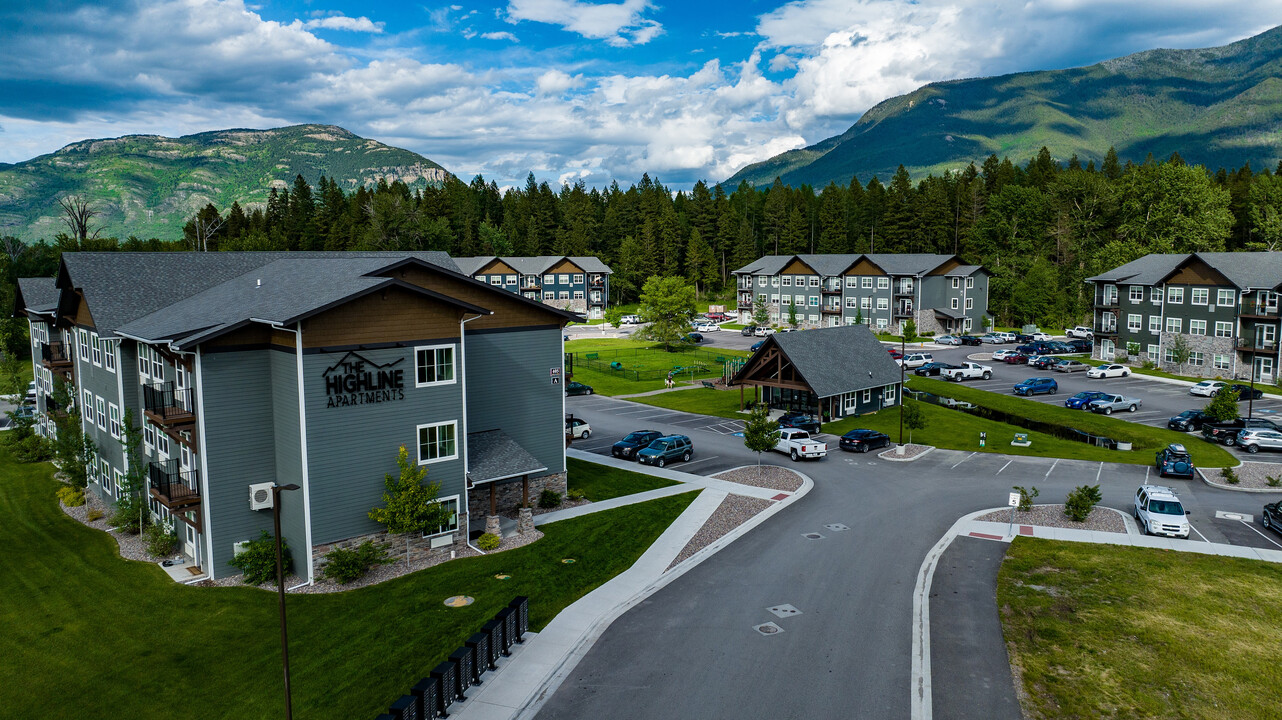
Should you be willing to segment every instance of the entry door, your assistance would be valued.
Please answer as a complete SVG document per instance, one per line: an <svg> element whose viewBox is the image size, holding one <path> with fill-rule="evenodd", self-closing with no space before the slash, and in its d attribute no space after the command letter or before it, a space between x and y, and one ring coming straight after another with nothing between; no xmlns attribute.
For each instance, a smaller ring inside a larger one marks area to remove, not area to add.
<svg viewBox="0 0 1282 720"><path fill-rule="evenodd" d="M182 364L178 363L176 366L175 400L177 405L186 410L190 411L186 390L189 383L189 375Z"/></svg>
<svg viewBox="0 0 1282 720"><path fill-rule="evenodd" d="M196 560L197 544L197 533L195 528L185 522L178 523L184 528L183 539L183 554Z"/></svg>
<svg viewBox="0 0 1282 720"><path fill-rule="evenodd" d="M1274 372L1274 359L1270 357L1257 357L1255 361L1255 382L1260 383L1269 383L1273 382Z"/></svg>

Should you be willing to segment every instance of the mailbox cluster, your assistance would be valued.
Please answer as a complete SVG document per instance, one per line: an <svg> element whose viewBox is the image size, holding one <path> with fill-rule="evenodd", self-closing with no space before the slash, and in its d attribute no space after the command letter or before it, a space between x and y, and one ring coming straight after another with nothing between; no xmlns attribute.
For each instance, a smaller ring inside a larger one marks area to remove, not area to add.
<svg viewBox="0 0 1282 720"><path fill-rule="evenodd" d="M448 710L454 703L466 700L465 692L473 685L481 685L483 673L496 669L499 658L511 655L511 648L516 643L522 643L529 626L529 599L525 596L519 596L482 626L481 631L470 636L462 647L450 654L448 658L412 687L409 694L403 696L391 704L387 713L378 716L377 720L429 720L448 717Z"/></svg>

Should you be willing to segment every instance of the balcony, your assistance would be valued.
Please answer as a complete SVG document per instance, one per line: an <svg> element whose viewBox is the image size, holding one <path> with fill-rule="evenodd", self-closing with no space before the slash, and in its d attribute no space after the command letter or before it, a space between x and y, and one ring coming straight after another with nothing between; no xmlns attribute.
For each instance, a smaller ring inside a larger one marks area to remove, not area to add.
<svg viewBox="0 0 1282 720"><path fill-rule="evenodd" d="M821 308L821 314L840 315L842 311L841 306L831 305L826 305Z"/></svg>
<svg viewBox="0 0 1282 720"><path fill-rule="evenodd" d="M179 425L194 424L195 420L193 394L191 388L176 389L174 383L168 382L160 385L144 385L144 412L147 418L165 428L172 428Z"/></svg>
<svg viewBox="0 0 1282 720"><path fill-rule="evenodd" d="M1120 308L1120 296L1106 296L1094 303L1096 308Z"/></svg>
<svg viewBox="0 0 1282 720"><path fill-rule="evenodd" d="M63 342L55 341L41 346L41 360L43 367L60 372L68 372L72 370L73 362L69 349Z"/></svg>
<svg viewBox="0 0 1282 720"><path fill-rule="evenodd" d="M842 293L842 289L840 285L824 285L821 289L821 294L834 295L839 295Z"/></svg>
<svg viewBox="0 0 1282 720"><path fill-rule="evenodd" d="M66 406L57 402L50 396L45 395L44 399L45 413L52 418L62 418L68 416L68 411Z"/></svg>
<svg viewBox="0 0 1282 720"><path fill-rule="evenodd" d="M1255 353L1278 354L1279 346L1276 340L1253 340L1246 338L1239 338L1236 344L1236 350L1240 352L1249 353Z"/></svg>
<svg viewBox="0 0 1282 720"><path fill-rule="evenodd" d="M913 317L913 309L911 305L900 304L895 306L894 311L894 317Z"/></svg>
<svg viewBox="0 0 1282 720"><path fill-rule="evenodd" d="M177 460L170 460L164 463L152 462L148 464L148 476L151 496L159 501L171 510L189 507L200 503L198 470L181 471Z"/></svg>
<svg viewBox="0 0 1282 720"><path fill-rule="evenodd" d="M589 305L605 305L605 301L603 297L598 295L594 295L589 297Z"/></svg>
<svg viewBox="0 0 1282 720"><path fill-rule="evenodd" d="M1279 305L1275 303L1271 305L1259 302L1244 302L1241 309L1240 317L1244 319L1271 320L1276 321L1280 319L1279 309Z"/></svg>
<svg viewBox="0 0 1282 720"><path fill-rule="evenodd" d="M1100 323L1096 323L1093 330L1096 335L1118 335L1118 326L1116 322L1108 323L1098 322Z"/></svg>

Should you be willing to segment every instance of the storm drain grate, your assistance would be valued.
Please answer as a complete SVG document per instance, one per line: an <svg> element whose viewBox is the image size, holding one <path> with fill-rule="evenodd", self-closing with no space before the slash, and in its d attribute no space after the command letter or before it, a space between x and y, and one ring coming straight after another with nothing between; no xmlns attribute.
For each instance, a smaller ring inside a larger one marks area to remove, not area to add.
<svg viewBox="0 0 1282 720"><path fill-rule="evenodd" d="M829 530L835 532L847 531L851 528L843 524L837 523L833 523L831 524L826 524L824 527Z"/></svg>
<svg viewBox="0 0 1282 720"><path fill-rule="evenodd" d="M763 635L774 635L784 632L782 628L773 622L769 622L759 625L753 627L753 629Z"/></svg>
<svg viewBox="0 0 1282 720"><path fill-rule="evenodd" d="M767 611L780 618L789 617L802 614L800 610L790 604L783 604L768 608Z"/></svg>
<svg viewBox="0 0 1282 720"><path fill-rule="evenodd" d="M812 533L806 533L802 536L809 539L824 539L825 536L818 533Z"/></svg>

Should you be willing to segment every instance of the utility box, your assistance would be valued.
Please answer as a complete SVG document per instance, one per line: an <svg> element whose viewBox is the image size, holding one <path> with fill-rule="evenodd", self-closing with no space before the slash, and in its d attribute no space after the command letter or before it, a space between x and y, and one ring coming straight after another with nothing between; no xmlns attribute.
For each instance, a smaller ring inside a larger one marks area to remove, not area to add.
<svg viewBox="0 0 1282 720"><path fill-rule="evenodd" d="M516 612L511 607L501 610L494 618L500 621L503 627L503 654L509 657L511 648L515 641L517 622Z"/></svg>
<svg viewBox="0 0 1282 720"><path fill-rule="evenodd" d="M495 619L485 623L480 632L488 637L489 649L489 664L491 669L494 669L499 658L505 654L503 651L503 637L502 624L499 620Z"/></svg>
<svg viewBox="0 0 1282 720"><path fill-rule="evenodd" d="M495 669L490 653L489 636L483 632L472 635L465 641L465 645L473 652L473 684L482 684L481 676L487 671Z"/></svg>
<svg viewBox="0 0 1282 720"><path fill-rule="evenodd" d="M473 661L473 653L470 648L464 647L452 652L448 659L456 665L455 686L458 701L461 702L466 699L465 693L471 685L474 676Z"/></svg>
<svg viewBox="0 0 1282 720"><path fill-rule="evenodd" d="M419 720L417 700L412 695L405 695L390 705L387 715L395 720Z"/></svg>
<svg viewBox="0 0 1282 720"><path fill-rule="evenodd" d="M519 643L523 643L523 637L529 628L529 598L526 596L518 596L509 603L509 607L515 611L516 617L516 622L515 641Z"/></svg>
<svg viewBox="0 0 1282 720"><path fill-rule="evenodd" d="M448 717L447 709L454 703L456 695L455 689L457 682L456 678L457 670L455 663L447 661L440 664L428 674L437 681L440 692L438 693L437 714L441 717Z"/></svg>
<svg viewBox="0 0 1282 720"><path fill-rule="evenodd" d="M438 716L440 703L440 689L439 680L433 676L422 679L411 688L411 695L415 700L418 716L422 720L430 720Z"/></svg>

